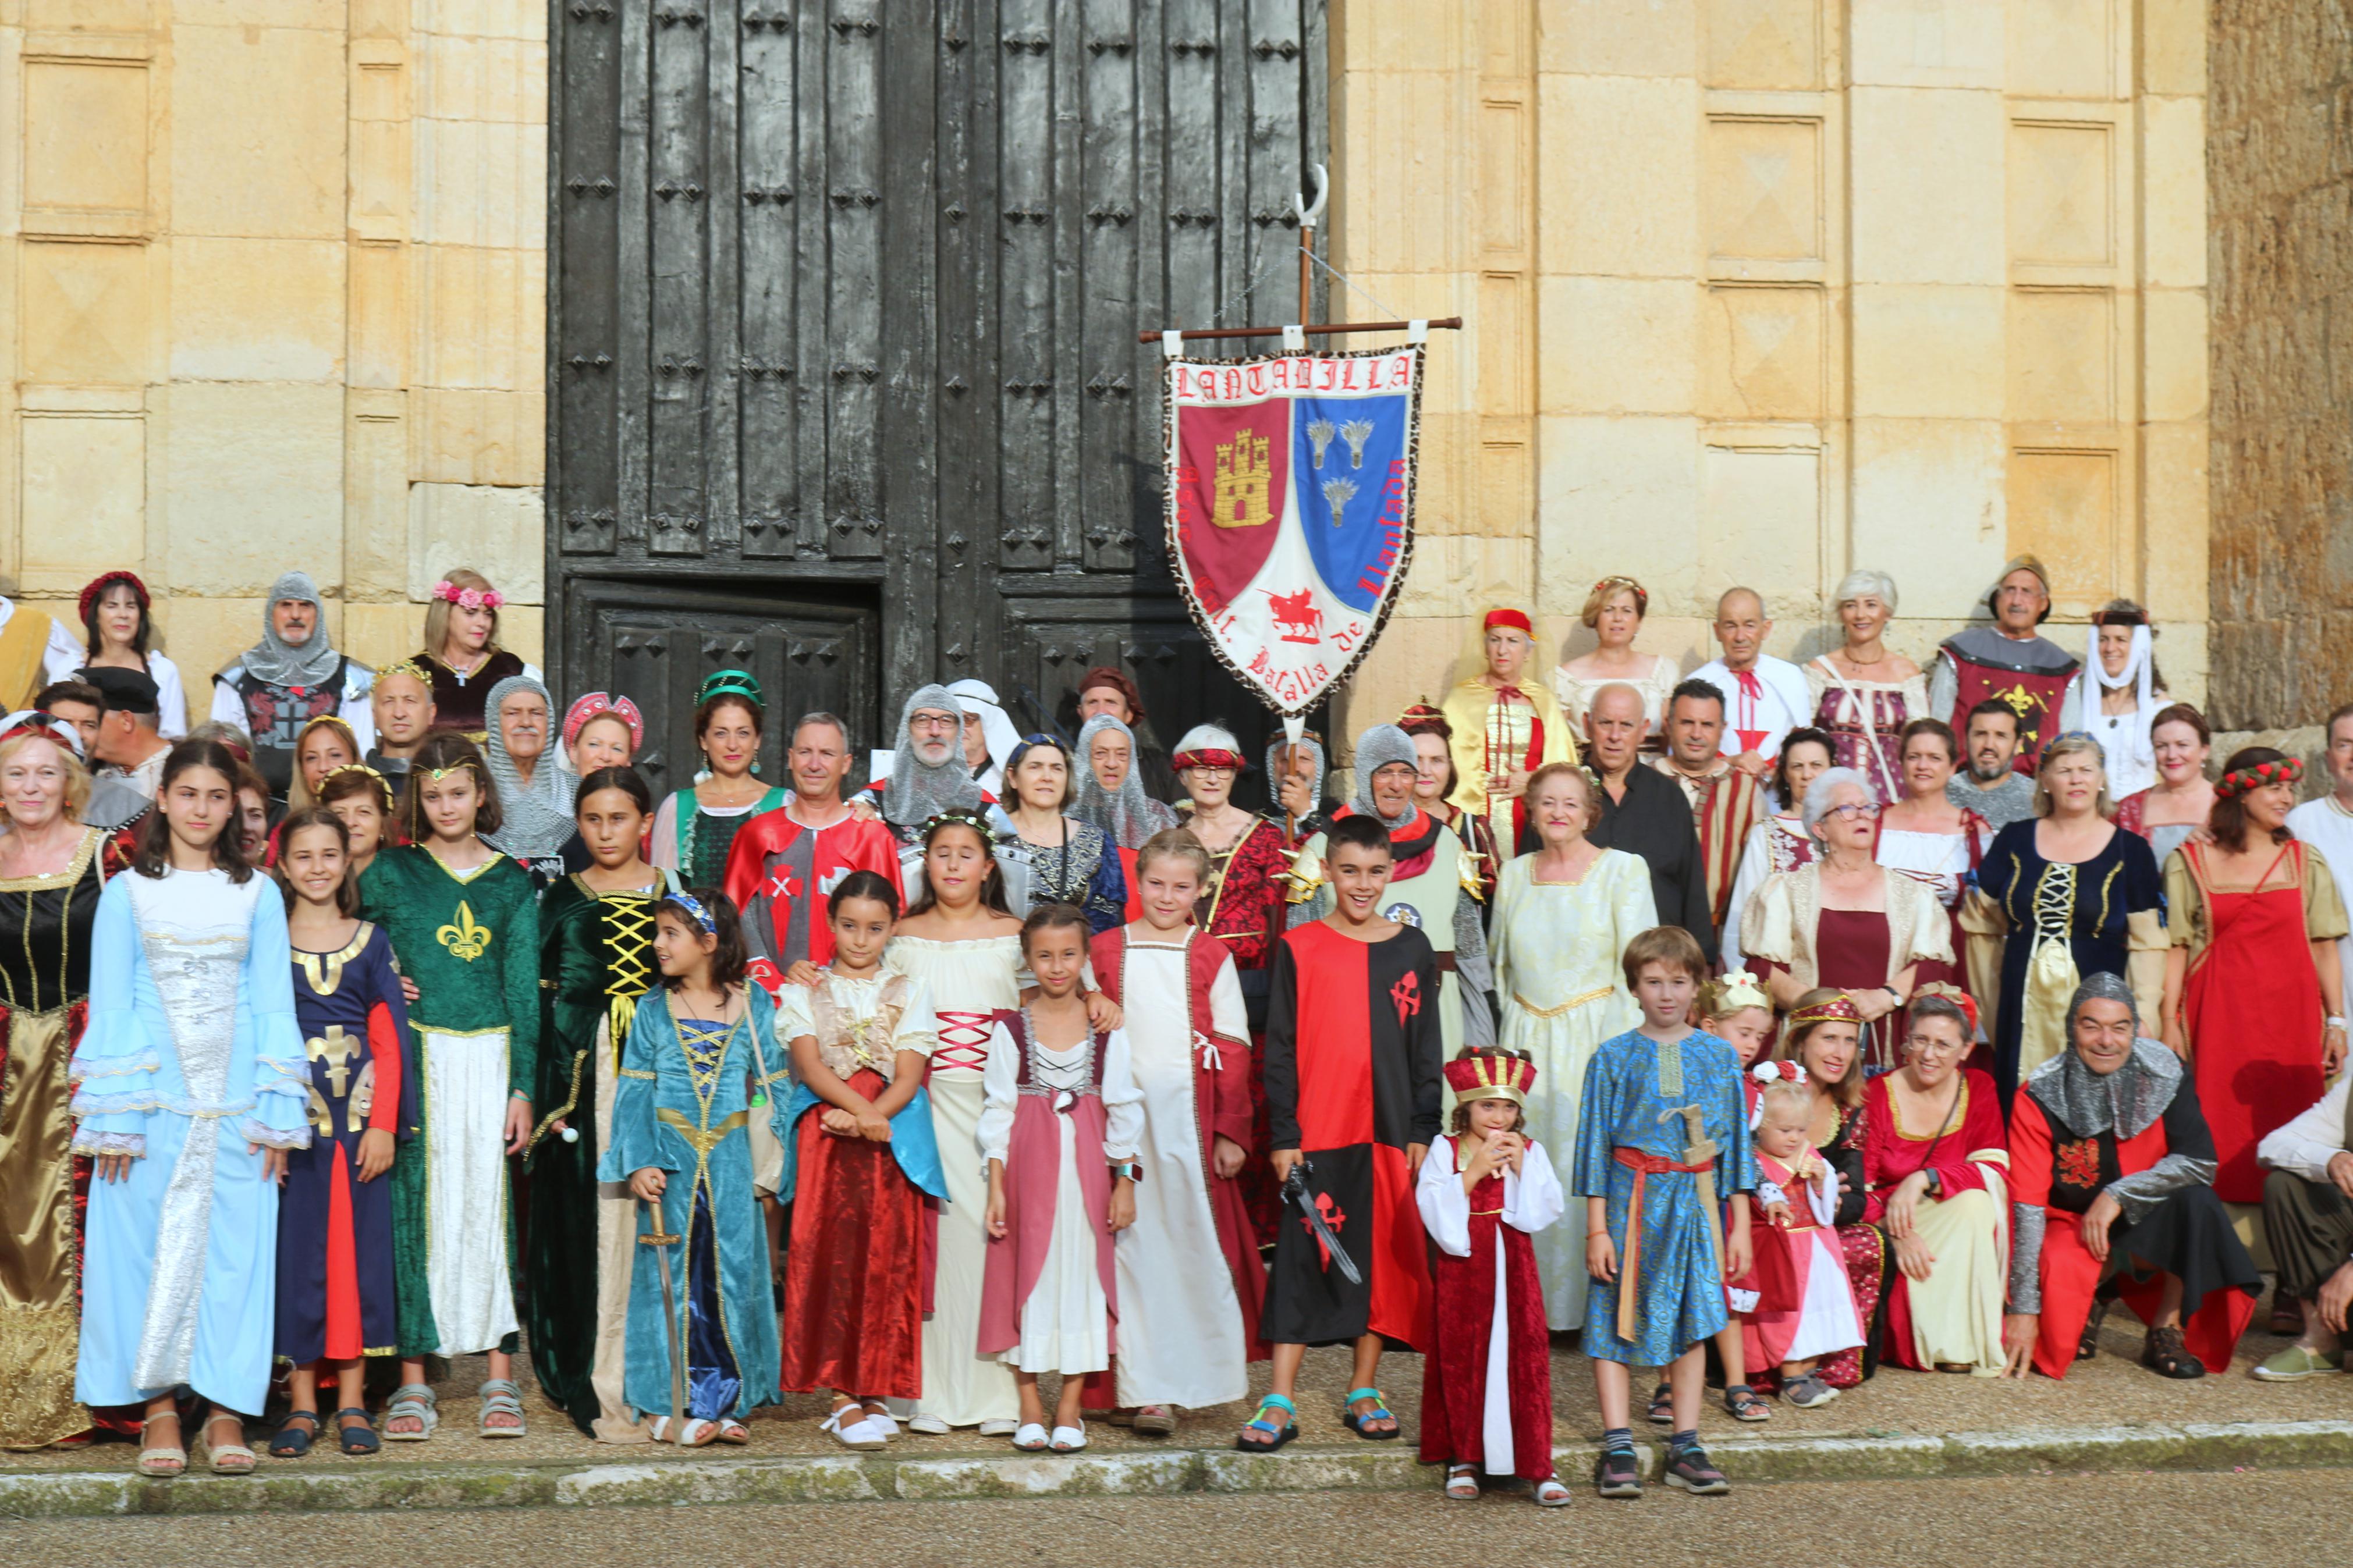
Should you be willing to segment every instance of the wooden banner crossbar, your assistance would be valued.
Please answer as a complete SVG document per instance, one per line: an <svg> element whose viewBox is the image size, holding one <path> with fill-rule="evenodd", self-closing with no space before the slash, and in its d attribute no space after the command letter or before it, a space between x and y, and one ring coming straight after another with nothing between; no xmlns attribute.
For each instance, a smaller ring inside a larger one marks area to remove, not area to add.
<svg viewBox="0 0 2353 1568"><path fill-rule="evenodd" d="M1297 329L1306 336L1331 335L1366 332L1402 332L1409 330L1414 323L1406 320L1390 321L1335 323L1306 326ZM1245 339L1258 337L1279 337L1294 329L1285 326L1182 330L1178 335L1183 341ZM1430 329L1461 330L1463 321L1459 316L1429 320L1422 324ZM1148 344L1164 340L1165 332L1147 331L1139 332L1138 343Z"/></svg>

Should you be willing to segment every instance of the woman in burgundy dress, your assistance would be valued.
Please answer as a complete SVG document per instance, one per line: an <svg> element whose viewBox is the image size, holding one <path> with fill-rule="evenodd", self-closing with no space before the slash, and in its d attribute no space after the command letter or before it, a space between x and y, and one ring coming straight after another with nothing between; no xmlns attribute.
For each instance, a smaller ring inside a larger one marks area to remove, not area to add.
<svg viewBox="0 0 2353 1568"><path fill-rule="evenodd" d="M1878 864L1872 856L1878 809L1862 775L1852 769L1834 768L1818 776L1807 793L1802 817L1821 852L1813 863L1768 879L1751 902L1741 932L1749 967L1784 1010L1818 986L1849 993L1863 1033L1864 1063L1879 1071L1896 1066L1895 1031L1924 963L1951 964L1950 923L1930 881Z"/></svg>

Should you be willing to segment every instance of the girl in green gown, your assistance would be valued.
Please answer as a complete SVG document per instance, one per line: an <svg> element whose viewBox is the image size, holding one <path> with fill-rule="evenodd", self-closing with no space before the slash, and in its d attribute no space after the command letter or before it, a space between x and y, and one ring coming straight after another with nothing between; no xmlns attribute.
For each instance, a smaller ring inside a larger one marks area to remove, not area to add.
<svg viewBox="0 0 2353 1568"><path fill-rule="evenodd" d="M409 1013L420 1091L411 1146L392 1170L401 1383L385 1412L386 1440L423 1441L438 1423L424 1358L489 1352L479 1431L487 1438L522 1436L522 1413L511 1363L518 1331L507 1155L521 1152L532 1129L540 1024L537 895L529 874L477 836L500 827L498 806L481 754L464 736L441 731L427 738L413 761L406 808L407 845L382 849L361 879L364 915L388 931L401 970L419 989Z"/></svg>
<svg viewBox="0 0 2353 1568"><path fill-rule="evenodd" d="M636 1213L625 1186L596 1181L596 1163L612 1140L611 1121L620 1056L638 1006L655 977L654 905L670 880L642 856L642 840L652 813L650 791L633 767L594 768L582 781L575 801L579 837L593 864L549 887L540 902L542 1042L536 1106L540 1117L529 1157L526 1277L533 1283L525 1310L538 1384L586 1434L610 1444L645 1440L624 1401L623 1358Z"/></svg>

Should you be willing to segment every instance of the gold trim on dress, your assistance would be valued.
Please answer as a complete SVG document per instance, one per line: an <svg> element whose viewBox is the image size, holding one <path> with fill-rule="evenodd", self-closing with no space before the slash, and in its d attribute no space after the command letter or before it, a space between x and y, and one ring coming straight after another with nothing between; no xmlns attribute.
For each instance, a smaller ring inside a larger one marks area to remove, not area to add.
<svg viewBox="0 0 2353 1568"><path fill-rule="evenodd" d="M359 955L367 943L374 928L370 921L359 921L353 936L344 947L333 952L321 953L297 948L291 950L294 960L303 970L311 991L319 997L332 996L339 988L343 965Z"/></svg>
<svg viewBox="0 0 2353 1568"><path fill-rule="evenodd" d="M67 868L58 873L0 879L0 893L44 891L68 887L79 881L86 872L98 847L107 836L100 829L89 828Z"/></svg>
<svg viewBox="0 0 2353 1568"><path fill-rule="evenodd" d="M1560 1017L1578 1008L1607 998L1613 994L1615 986L1605 985L1573 997L1556 1006L1544 1007L1535 1005L1515 991L1512 994L1514 1002L1533 1017L1548 1020Z"/></svg>

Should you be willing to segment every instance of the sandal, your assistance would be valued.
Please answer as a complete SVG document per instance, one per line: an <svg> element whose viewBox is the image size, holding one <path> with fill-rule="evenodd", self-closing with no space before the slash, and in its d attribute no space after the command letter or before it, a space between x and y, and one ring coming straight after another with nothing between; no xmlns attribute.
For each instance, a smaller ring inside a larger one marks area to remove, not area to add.
<svg viewBox="0 0 2353 1568"><path fill-rule="evenodd" d="M730 1418L723 1418L718 1424L717 1441L732 1446L747 1446L751 1440L748 1429L742 1422Z"/></svg>
<svg viewBox="0 0 2353 1568"><path fill-rule="evenodd" d="M380 1449L380 1439L364 1407L345 1407L335 1412L338 1442L341 1453L350 1456L376 1454ZM357 1417L356 1423L346 1424L346 1417Z"/></svg>
<svg viewBox="0 0 2353 1568"><path fill-rule="evenodd" d="M1546 1508L1567 1507L1573 1495L1557 1479L1547 1478L1533 1484L1531 1496L1537 1506Z"/></svg>
<svg viewBox="0 0 2353 1568"><path fill-rule="evenodd" d="M1697 1495L1716 1495L1730 1490L1728 1479L1709 1459L1704 1449L1694 1445L1670 1455L1664 1477L1668 1486Z"/></svg>
<svg viewBox="0 0 2353 1568"><path fill-rule="evenodd" d="M902 1427L897 1419L891 1415L885 1403L879 1401L860 1402L865 1420L874 1426L887 1440L897 1439L902 1434Z"/></svg>
<svg viewBox="0 0 2353 1568"><path fill-rule="evenodd" d="M320 1417L317 1410L289 1410L267 1447L272 1458L299 1458L305 1456L313 1445L320 1430ZM308 1427L297 1426L296 1422L308 1422Z"/></svg>
<svg viewBox="0 0 2353 1568"><path fill-rule="evenodd" d="M1245 1424L1233 1447L1240 1452L1271 1454L1298 1437L1299 1430L1294 1402L1287 1396L1271 1394L1262 1398L1252 1419ZM1280 1427L1267 1418L1269 1411L1281 1411L1287 1419ZM1254 1440L1248 1435L1253 1432L1266 1434L1266 1441Z"/></svg>
<svg viewBox="0 0 2353 1568"><path fill-rule="evenodd" d="M1451 1500L1476 1500L1481 1495L1477 1467L1472 1464L1455 1464L1449 1467L1443 1494Z"/></svg>
<svg viewBox="0 0 2353 1568"><path fill-rule="evenodd" d="M146 1432L154 1425L168 1420L173 1422L177 1430L179 1418L175 1411L147 1418L141 1423L140 1430L142 1446L136 1466L139 1474L153 1479L174 1479L183 1474L186 1468L187 1456L184 1445L168 1447L145 1447Z"/></svg>
<svg viewBox="0 0 2353 1568"><path fill-rule="evenodd" d="M1344 1398L1342 1418L1344 1425L1362 1439L1372 1441L1394 1440L1400 1436L1400 1427L1393 1413L1386 1407L1385 1399L1377 1388L1368 1386L1352 1390ZM1353 1411L1353 1405L1367 1399L1373 1402L1375 1408L1360 1415ZM1370 1424L1381 1421L1390 1423L1386 1430L1372 1429Z"/></svg>
<svg viewBox="0 0 2353 1568"><path fill-rule="evenodd" d="M1140 1406L1134 1414L1132 1424L1133 1430L1142 1436L1172 1436L1177 1425L1172 1407L1162 1405Z"/></svg>
<svg viewBox="0 0 2353 1568"><path fill-rule="evenodd" d="M208 1458L208 1467L214 1474L225 1476L250 1476L256 1468L257 1458L253 1450L243 1443L242 1417L225 1413L209 1415L203 1425ZM212 1436L214 1426L224 1422L235 1424L240 1441L225 1444L216 1442Z"/></svg>
<svg viewBox="0 0 2353 1568"><path fill-rule="evenodd" d="M1799 1409L1811 1409L1828 1404L1839 1397L1839 1390L1827 1384L1818 1372L1810 1372L1787 1381L1782 1391L1783 1400Z"/></svg>
<svg viewBox="0 0 2353 1568"><path fill-rule="evenodd" d="M1669 1383L1662 1381L1655 1386L1647 1408L1647 1418L1651 1423L1659 1425L1672 1425L1672 1390Z"/></svg>
<svg viewBox="0 0 2353 1568"><path fill-rule="evenodd" d="M385 1409L383 1436L387 1441L426 1441L438 1426L438 1397L430 1387L420 1384L402 1385L396 1389ZM393 1422L411 1417L419 1421L419 1429L413 1431L394 1430Z"/></svg>
<svg viewBox="0 0 2353 1568"><path fill-rule="evenodd" d="M1048 1429L1040 1423L1025 1423L1018 1427L1011 1439L1012 1447L1020 1452L1034 1453L1046 1451L1049 1446Z"/></svg>
<svg viewBox="0 0 2353 1568"><path fill-rule="evenodd" d="M1082 1420L1082 1425L1075 1426L1056 1426L1053 1430L1050 1446L1052 1452L1063 1454L1074 1453L1084 1449L1089 1446Z"/></svg>
<svg viewBox="0 0 2353 1568"><path fill-rule="evenodd" d="M2205 1377L2207 1369L2200 1359L2187 1350L2181 1331L2178 1328L2153 1328L2148 1329L2140 1361L2142 1364L2170 1379L2190 1380Z"/></svg>
<svg viewBox="0 0 2353 1568"><path fill-rule="evenodd" d="M1772 1414L1768 1403L1746 1384L1729 1387L1725 1390L1723 1402L1726 1410L1735 1419L1746 1422L1760 1422L1769 1420Z"/></svg>
<svg viewBox="0 0 2353 1568"><path fill-rule="evenodd" d="M481 1402L478 1418L478 1434L484 1438L520 1438L525 1436L519 1386L512 1380L491 1379L479 1385L478 1393ZM513 1426L492 1426L490 1418L494 1415L512 1415L516 1418Z"/></svg>
<svg viewBox="0 0 2353 1568"><path fill-rule="evenodd" d="M2074 1358L2077 1363L2087 1362L2095 1358L2097 1353L2097 1336L2109 1304L2107 1300L2095 1298L2084 1329L2080 1336Z"/></svg>
<svg viewBox="0 0 2353 1568"><path fill-rule="evenodd" d="M1605 1499L1639 1499L1643 1495L1639 1459L1631 1448L1610 1448L1603 1450L1596 1461L1595 1480L1599 1495Z"/></svg>
<svg viewBox="0 0 2353 1568"><path fill-rule="evenodd" d="M706 1447L716 1439L718 1428L716 1423L698 1418L690 1418L677 1426L676 1444L681 1447ZM670 1441L673 1417L665 1415L649 1418L647 1427L649 1440L658 1444Z"/></svg>

